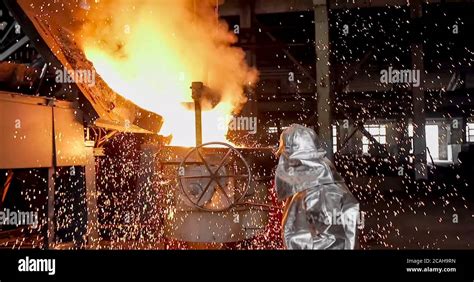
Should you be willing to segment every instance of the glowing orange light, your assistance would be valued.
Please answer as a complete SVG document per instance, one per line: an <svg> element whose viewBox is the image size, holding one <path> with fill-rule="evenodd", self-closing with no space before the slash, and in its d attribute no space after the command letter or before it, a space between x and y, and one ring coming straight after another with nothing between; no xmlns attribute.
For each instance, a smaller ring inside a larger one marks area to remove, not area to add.
<svg viewBox="0 0 474 282"><path fill-rule="evenodd" d="M162 115L165 121L160 135L173 135L172 145L191 146L195 144L194 114L192 109L186 108L183 103L192 102L190 86L193 81L201 81L220 94L220 103L213 109L204 110L202 114L203 132L203 142L218 141L226 142L227 127L224 121L245 103L244 86L254 83L257 77L257 72L245 63L243 50L231 46L236 40L235 35L229 31L227 25L215 19L215 1L196 1L200 7L193 6L193 1L185 0L145 0L133 2L122 0L97 1L88 13L87 20L81 32L83 40L82 45L87 58L92 61L97 71L113 90L142 107Z"/></svg>

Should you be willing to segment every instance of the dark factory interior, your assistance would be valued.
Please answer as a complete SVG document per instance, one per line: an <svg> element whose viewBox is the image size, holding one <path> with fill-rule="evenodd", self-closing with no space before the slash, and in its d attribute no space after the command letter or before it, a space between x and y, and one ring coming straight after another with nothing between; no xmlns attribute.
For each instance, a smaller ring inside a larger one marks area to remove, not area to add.
<svg viewBox="0 0 474 282"><path fill-rule="evenodd" d="M277 152L283 133L295 123L316 131L321 146L360 206L355 243L356 249L474 249L474 224L474 24L474 3L469 0L219 0L137 1L115 0L3 0L0 4L0 148L0 249L97 250L167 250L186 249L263 250L286 249L281 222L286 204L275 192L275 169L281 160ZM4 224L17 215L17 223Z"/></svg>

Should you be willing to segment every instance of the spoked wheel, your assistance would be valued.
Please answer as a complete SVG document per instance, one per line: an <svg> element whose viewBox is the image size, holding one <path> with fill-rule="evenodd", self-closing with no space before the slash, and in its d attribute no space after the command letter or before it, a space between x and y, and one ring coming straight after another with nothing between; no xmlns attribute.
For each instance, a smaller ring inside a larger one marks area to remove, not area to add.
<svg viewBox="0 0 474 282"><path fill-rule="evenodd" d="M211 142L196 147L190 150L180 164L178 168L178 183L183 194L192 205L201 210L212 212L216 212L228 210L237 204L246 194L250 186L251 176L250 169L248 164L239 151L229 144L220 142ZM215 150L215 147L227 148L226 152L222 154L217 153L205 154L206 149Z"/></svg>

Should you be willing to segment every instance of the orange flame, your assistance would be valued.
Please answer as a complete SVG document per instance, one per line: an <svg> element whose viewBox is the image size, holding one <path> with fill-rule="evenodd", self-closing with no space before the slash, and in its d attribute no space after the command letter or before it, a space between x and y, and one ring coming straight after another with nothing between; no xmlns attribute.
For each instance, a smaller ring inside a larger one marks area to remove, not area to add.
<svg viewBox="0 0 474 282"><path fill-rule="evenodd" d="M193 81L201 81L220 95L220 102L215 108L203 112L203 142L226 141L227 128L222 126L224 119L240 109L246 101L244 90L245 86L254 84L257 79L257 71L246 64L244 51L231 45L236 42L236 36L228 30L228 26L217 18L215 10L216 0L142 0L138 1L120 0L96 0L87 14L87 20L81 31L82 45L87 58L92 61L97 71L113 90L142 107L162 115L165 120L161 135L173 134L172 145L193 146L195 141L194 112L183 106L183 102L192 102L190 86Z"/></svg>

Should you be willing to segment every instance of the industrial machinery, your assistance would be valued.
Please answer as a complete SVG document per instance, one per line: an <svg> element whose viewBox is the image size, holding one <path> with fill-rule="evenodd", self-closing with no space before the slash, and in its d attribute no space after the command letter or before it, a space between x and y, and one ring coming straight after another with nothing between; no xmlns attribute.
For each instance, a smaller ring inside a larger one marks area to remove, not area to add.
<svg viewBox="0 0 474 282"><path fill-rule="evenodd" d="M2 183L6 183L2 190L1 206L6 209L14 207L25 209L25 212L35 212L38 216L38 223L33 226L14 226L8 229L2 227L0 236L3 246L10 248L17 240L11 240L12 236L23 238L23 247L62 248L80 248L98 246L100 231L97 203L98 199L96 166L99 156L103 156L101 144L119 132L147 134L155 134L160 130L163 120L161 116L143 109L111 90L100 76L95 77L94 85L73 81L66 83L56 83L55 76L56 71L71 72L80 69L95 72L94 68L74 41L69 31L54 18L45 16L40 6L30 5L30 1L4 1L7 7L25 35L33 44L40 55L28 69L12 63L2 63L1 81L5 84L3 89L16 92L0 91L0 126L2 134L0 150L0 170L6 171L8 176L6 180L2 178Z"/></svg>
<svg viewBox="0 0 474 282"><path fill-rule="evenodd" d="M268 211L273 208L269 196L272 179L264 175L271 175L276 160L271 150L267 149L235 148L228 144L222 143L206 143L195 148L175 147L171 146L160 149L152 145L144 145L145 156L152 157L148 161L155 168L149 172L158 175L155 185L145 185L139 182L138 187L149 187L162 197L157 197L159 214L163 216L165 237L187 242L216 243L236 242L254 237L265 230L268 220ZM150 191L140 191L146 195ZM148 163L142 159L142 164ZM141 179L151 179L146 176Z"/></svg>
<svg viewBox="0 0 474 282"><path fill-rule="evenodd" d="M141 162L142 166L151 166L153 169L139 179L138 187L147 187L162 196L158 198L159 214L163 215L163 221L164 233L166 237L188 242L211 243L221 243L234 242L252 238L262 232L267 227L269 210L275 208L270 201L269 192L272 182L273 170L276 164L276 159L271 148L236 148L228 143L216 142L200 144L202 139L200 128L200 112L196 110L196 147L192 148L173 146L160 147L155 144L147 144L142 147L143 153ZM202 88L200 83L193 83L193 92L199 92ZM196 109L200 108L199 99L195 99ZM150 191L141 191L142 195L150 194ZM152 174L158 174L157 178L153 180ZM201 97L198 93L192 97Z"/></svg>

